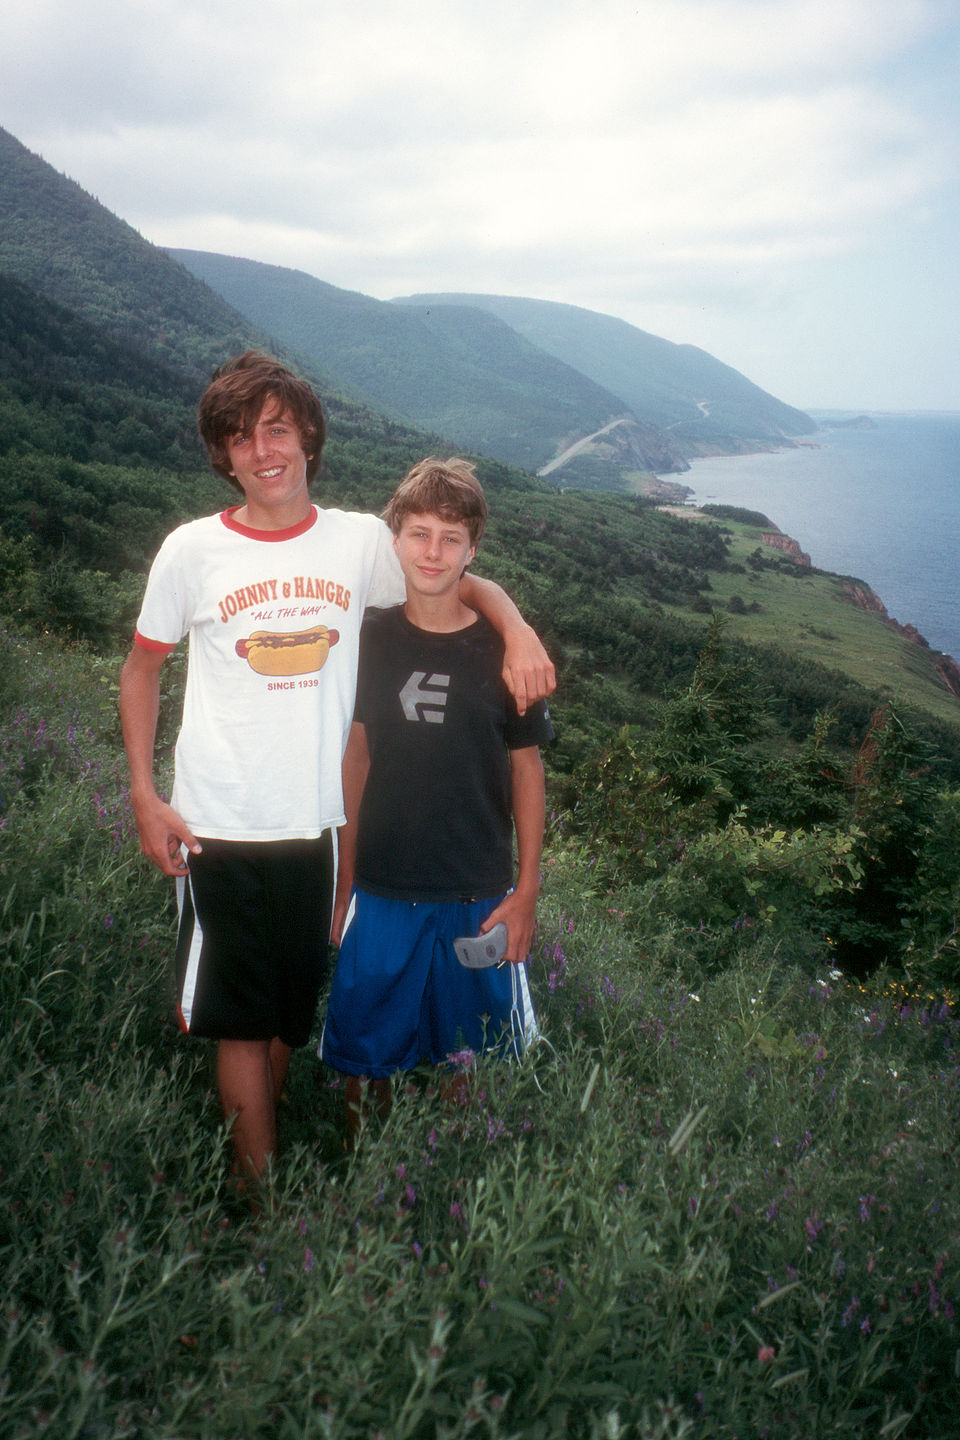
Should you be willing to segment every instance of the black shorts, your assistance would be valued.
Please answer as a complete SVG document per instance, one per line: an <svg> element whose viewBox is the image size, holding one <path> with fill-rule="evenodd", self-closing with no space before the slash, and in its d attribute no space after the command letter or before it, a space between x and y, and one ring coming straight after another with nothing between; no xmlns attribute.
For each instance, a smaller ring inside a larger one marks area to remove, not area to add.
<svg viewBox="0 0 960 1440"><path fill-rule="evenodd" d="M202 839L202 854L188 856L190 876L177 882L180 919L176 957L177 1005L181 1027L190 1034L216 1039L269 1040L277 1036L290 1047L305 1045L310 1036L319 990L327 974L333 886L333 847L331 831L316 839L252 842Z"/></svg>

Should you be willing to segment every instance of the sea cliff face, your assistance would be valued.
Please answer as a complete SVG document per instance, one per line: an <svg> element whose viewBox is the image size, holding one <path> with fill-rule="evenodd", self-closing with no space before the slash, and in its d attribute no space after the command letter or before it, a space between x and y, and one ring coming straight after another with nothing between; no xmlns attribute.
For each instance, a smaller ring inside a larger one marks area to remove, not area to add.
<svg viewBox="0 0 960 1440"><path fill-rule="evenodd" d="M880 615L885 623L905 638L924 648L929 649L929 643L914 624L900 622L889 615L885 605L868 584L858 580L848 579L844 584L844 592L852 602L860 608ZM946 654L938 654L934 661L934 668L945 688L960 699L960 666L954 658Z"/></svg>
<svg viewBox="0 0 960 1440"><path fill-rule="evenodd" d="M762 532L761 539L762 543L783 553L800 565L810 568L811 562L810 555L802 550L797 541L778 531Z"/></svg>
<svg viewBox="0 0 960 1440"><path fill-rule="evenodd" d="M870 586L864 582L850 579L844 583L844 592L857 607L865 610L882 614L884 618L889 619L886 609L883 603Z"/></svg>
<svg viewBox="0 0 960 1440"><path fill-rule="evenodd" d="M936 671L948 691L960 699L960 666L950 655L940 655L935 662Z"/></svg>

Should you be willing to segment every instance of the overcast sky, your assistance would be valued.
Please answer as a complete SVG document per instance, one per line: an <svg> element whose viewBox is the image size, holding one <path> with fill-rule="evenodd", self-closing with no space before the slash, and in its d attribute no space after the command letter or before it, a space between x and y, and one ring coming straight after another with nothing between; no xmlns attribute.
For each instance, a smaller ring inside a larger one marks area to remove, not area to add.
<svg viewBox="0 0 960 1440"><path fill-rule="evenodd" d="M302 269L328 282L384 299L424 290L466 290L564 301L618 316L670 340L700 345L785 401L804 408L960 409L960 6L953 0L320 0L31 0L0 11L0 124L157 244L212 250Z"/></svg>

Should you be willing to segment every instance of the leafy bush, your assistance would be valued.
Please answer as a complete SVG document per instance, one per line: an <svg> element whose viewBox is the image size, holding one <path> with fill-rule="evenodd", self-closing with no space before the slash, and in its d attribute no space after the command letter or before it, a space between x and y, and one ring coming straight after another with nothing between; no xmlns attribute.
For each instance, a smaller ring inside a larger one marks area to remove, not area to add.
<svg viewBox="0 0 960 1440"><path fill-rule="evenodd" d="M701 954L726 963L739 926L762 926L806 946L828 934L836 961L854 974L909 963L914 974L955 980L954 891L944 877L960 871L960 836L953 825L940 825L935 843L928 828L931 804L949 816L949 802L939 800L943 776L930 743L889 706L879 708L858 751L850 758L829 746L833 716L821 713L803 746L792 753L766 754L772 716L756 671L730 660L716 624L689 686L661 707L656 728L646 735L625 728L604 754L580 767L572 828L599 857L599 868L608 885L633 886L632 915L646 925L661 912L696 935ZM920 852L924 854L926 896L917 885ZM936 966L922 957L931 945L938 954Z"/></svg>

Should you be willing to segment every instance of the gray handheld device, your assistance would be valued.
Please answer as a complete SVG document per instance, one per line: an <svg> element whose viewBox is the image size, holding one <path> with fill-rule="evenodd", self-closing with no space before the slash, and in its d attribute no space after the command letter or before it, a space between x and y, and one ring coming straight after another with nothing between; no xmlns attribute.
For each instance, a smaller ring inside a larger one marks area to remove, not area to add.
<svg viewBox="0 0 960 1440"><path fill-rule="evenodd" d="M487 933L474 937L465 936L454 939L454 948L460 964L467 968L485 968L502 963L508 940L507 926L501 921Z"/></svg>

